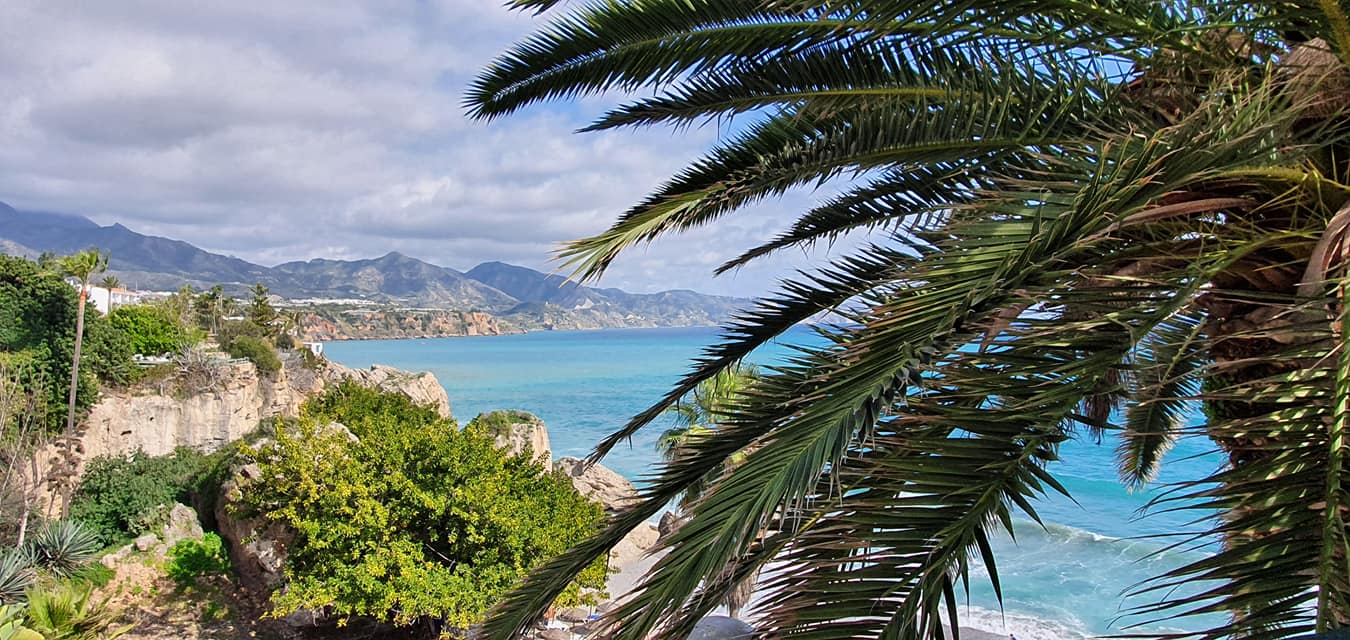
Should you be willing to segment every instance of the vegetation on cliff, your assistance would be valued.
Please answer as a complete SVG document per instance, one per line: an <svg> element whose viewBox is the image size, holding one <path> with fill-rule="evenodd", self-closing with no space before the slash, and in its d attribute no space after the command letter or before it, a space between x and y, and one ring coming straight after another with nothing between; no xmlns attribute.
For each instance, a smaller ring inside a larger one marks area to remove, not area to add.
<svg viewBox="0 0 1350 640"><path fill-rule="evenodd" d="M474 424L462 429L430 408L415 405L404 395L383 393L347 382L308 402L298 422L278 425L275 439L245 451L262 467L261 478L274 480L251 485L246 500L257 513L296 532L297 538L287 551L286 588L272 595L278 616L297 610L328 607L339 617L358 616L386 619L402 625L420 623L461 629L481 621L500 596L533 567L595 531L602 518L602 509L579 495L567 481L525 457L502 452L484 428ZM601 589L607 572L603 558L590 565L562 593L560 604L582 601L582 588Z"/></svg>

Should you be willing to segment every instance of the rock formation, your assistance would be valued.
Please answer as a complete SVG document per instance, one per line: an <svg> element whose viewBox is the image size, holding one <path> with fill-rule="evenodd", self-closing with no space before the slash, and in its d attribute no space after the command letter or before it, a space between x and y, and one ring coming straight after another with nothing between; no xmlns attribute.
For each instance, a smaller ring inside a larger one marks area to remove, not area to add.
<svg viewBox="0 0 1350 640"><path fill-rule="evenodd" d="M449 401L444 389L431 373L411 373L380 365L358 370L329 362L318 370L305 368L298 358L288 358L283 369L273 378L260 376L250 363L221 365L225 370L215 388L179 397L146 389L139 392L108 391L91 410L80 443L84 459L101 456L125 454L140 450L150 455L165 455L181 445L211 451L241 438L256 429L262 420L277 417L294 417L307 399L344 379L352 379L364 385L408 395L414 402L435 407L442 416L450 416Z"/></svg>
<svg viewBox="0 0 1350 640"><path fill-rule="evenodd" d="M501 410L480 415L477 420L486 426L493 437L497 447L513 454L521 454L527 447L533 452L534 458L547 465L552 461L552 455L548 432L543 420L531 413L515 410Z"/></svg>
<svg viewBox="0 0 1350 640"><path fill-rule="evenodd" d="M255 464L248 464L237 469L221 489L214 513L221 536L226 541L231 561L239 577L241 585L257 593L268 593L282 583L287 546L293 539L293 534L283 526L249 514L244 506L243 496L249 484L261 478L261 469Z"/></svg>
<svg viewBox="0 0 1350 640"><path fill-rule="evenodd" d="M582 460L572 457L565 457L555 462L554 470L567 476L579 493L603 505L608 512L617 512L636 502L637 492L632 483L621 475L599 464L588 465Z"/></svg>

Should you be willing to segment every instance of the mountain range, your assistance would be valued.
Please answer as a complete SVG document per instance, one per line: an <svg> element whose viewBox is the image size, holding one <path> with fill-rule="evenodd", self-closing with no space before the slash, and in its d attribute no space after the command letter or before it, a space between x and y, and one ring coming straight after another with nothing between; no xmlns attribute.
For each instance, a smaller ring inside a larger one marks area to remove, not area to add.
<svg viewBox="0 0 1350 640"><path fill-rule="evenodd" d="M219 284L232 295L242 295L257 282L283 298L343 299L388 306L485 312L529 327L686 326L717 324L747 302L743 299L678 290L638 295L617 289L589 287L531 269L499 262L487 262L462 272L393 252L378 258L352 261L321 259L291 262L269 267L203 250L186 242L138 233L120 224L101 226L86 217L71 214L16 210L0 201L0 253L33 257L43 252L68 254L94 246L110 254L110 272L131 287L147 290L175 290L185 285L203 289Z"/></svg>

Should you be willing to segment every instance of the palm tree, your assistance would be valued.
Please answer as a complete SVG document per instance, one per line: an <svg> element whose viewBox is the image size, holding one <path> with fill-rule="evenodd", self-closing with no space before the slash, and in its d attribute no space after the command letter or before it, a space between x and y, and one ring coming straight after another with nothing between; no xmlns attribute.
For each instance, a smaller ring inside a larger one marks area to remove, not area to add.
<svg viewBox="0 0 1350 640"><path fill-rule="evenodd" d="M71 383L69 393L66 433L69 437L74 434L77 389L79 380L79 370L84 330L85 310L90 279L94 276L106 270L109 256L93 248L60 259L60 266L65 276L79 280L79 289L76 320L74 350L71 371Z"/></svg>
<svg viewBox="0 0 1350 640"><path fill-rule="evenodd" d="M736 395L745 391L759 374L756 367L738 363L702 381L682 398L665 410L676 418L675 424L663 432L657 443L658 450L666 462L672 462L684 452L690 450L695 440L715 435L721 417L733 407ZM688 508L701 497L704 481L688 486L681 496L681 508ZM710 472L707 479L712 481L726 470L720 467ZM728 459L732 466L738 459Z"/></svg>
<svg viewBox="0 0 1350 640"><path fill-rule="evenodd" d="M102 288L110 290L114 289L121 288L122 284L119 278L114 275L107 275L99 281L98 285Z"/></svg>
<svg viewBox="0 0 1350 640"><path fill-rule="evenodd" d="M656 445L665 461L673 462L686 452L696 451L694 444L698 439L711 437L716 434L721 417L733 408L737 394L745 392L759 374L754 366L738 363L702 381L682 399L667 409L667 413L675 414L677 423L663 432ZM704 479L690 485L684 490L680 502L681 510L690 510L700 497L706 484L712 482L736 466L749 451L730 456L723 465L710 471ZM753 595L753 588L758 578L758 571L740 579L736 586L723 596L722 603L726 606L731 617L739 618L741 611ZM734 572L735 564L731 562L726 570Z"/></svg>
<svg viewBox="0 0 1350 640"><path fill-rule="evenodd" d="M596 279L622 251L675 232L711 224L765 198L832 180L843 192L802 213L777 236L725 262L719 274L778 251L853 238L866 242L767 295L725 327L723 337L665 397L597 446L595 461L699 385L794 325L829 310L847 320L822 330L826 345L804 350L739 395L712 437L695 439L605 530L534 572L490 618L490 636L509 638L529 625L584 567L732 456L752 450L708 489L632 596L612 612L615 639L683 637L744 576L773 561L757 623L773 638L942 638L942 617L958 622L957 594L977 559L1001 593L990 540L1020 513L1037 521L1036 498L1066 491L1054 476L1061 444L1074 437L1114 437L1123 483L1148 485L1175 439L1206 436L1228 461L1209 478L1176 487L1163 504L1208 514L1176 542L1223 540L1215 555L1161 575L1131 599L1140 623L1195 613L1227 611L1230 625L1183 636L1272 638L1350 626L1350 311L1350 165L1350 16L1342 2L1290 0L1251 3L1042 0L927 2L884 0L618 0L579 4L494 61L469 88L468 107L481 120L502 117L536 102L622 90L646 94L599 117L587 130L666 124L677 128L739 116L716 146L597 235L565 245L560 254L582 279ZM515 0L518 6L547 12L559 0ZM1204 408L1204 427L1188 431L1183 415Z"/></svg>

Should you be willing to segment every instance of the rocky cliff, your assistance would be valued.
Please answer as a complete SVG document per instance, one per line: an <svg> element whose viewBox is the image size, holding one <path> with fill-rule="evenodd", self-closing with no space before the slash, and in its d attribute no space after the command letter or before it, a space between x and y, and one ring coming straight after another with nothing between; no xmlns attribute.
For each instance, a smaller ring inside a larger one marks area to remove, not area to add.
<svg viewBox="0 0 1350 640"><path fill-rule="evenodd" d="M129 453L139 449L151 455L168 454L180 445L214 451L256 429L261 421L269 418L295 416L305 400L344 379L353 379L365 385L406 394L418 403L436 406L443 415L450 415L449 401L444 389L431 373L411 373L377 365L369 369L355 370L331 362L317 369L306 368L298 357L286 359L284 368L273 378L261 376L250 363L228 365L213 388L183 396L160 393L150 389L128 392L107 392L92 409L80 440L83 459Z"/></svg>
<svg viewBox="0 0 1350 640"><path fill-rule="evenodd" d="M377 339L428 338L495 335L520 332L502 326L495 316L483 312L446 310L354 309L321 308L305 312L301 324L306 341L318 341Z"/></svg>

